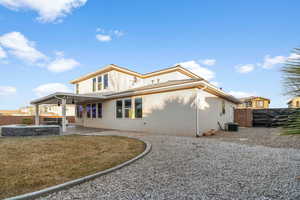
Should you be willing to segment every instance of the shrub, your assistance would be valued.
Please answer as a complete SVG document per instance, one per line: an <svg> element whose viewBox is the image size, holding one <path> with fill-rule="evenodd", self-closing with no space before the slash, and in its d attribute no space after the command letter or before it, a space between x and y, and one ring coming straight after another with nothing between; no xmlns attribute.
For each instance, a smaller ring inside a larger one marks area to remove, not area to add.
<svg viewBox="0 0 300 200"><path fill-rule="evenodd" d="M22 124L30 125L33 124L33 120L30 118L25 118L23 119L22 120Z"/></svg>

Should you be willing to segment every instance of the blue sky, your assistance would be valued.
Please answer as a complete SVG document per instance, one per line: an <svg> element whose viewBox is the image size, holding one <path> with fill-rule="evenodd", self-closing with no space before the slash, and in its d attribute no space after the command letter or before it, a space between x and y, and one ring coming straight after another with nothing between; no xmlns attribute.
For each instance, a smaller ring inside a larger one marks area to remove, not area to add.
<svg viewBox="0 0 300 200"><path fill-rule="evenodd" d="M282 79L280 71L283 62L288 58L293 58L292 49L300 45L300 29L299 25L300 13L300 1L295 0L279 1L268 0L262 1L258 0L246 1L235 0L223 1L219 0L201 1L197 0L177 1L166 0L162 1L144 1L134 0L128 1L112 0L108 1L90 0L47 0L43 1L15 0L0 0L0 109L15 109L26 105L30 100L57 90L66 91L73 90L68 81L112 63L143 73L149 72L174 65L180 63L203 76L226 91L237 96L256 95L271 98L271 107L286 107L286 101L287 97L283 96Z"/></svg>

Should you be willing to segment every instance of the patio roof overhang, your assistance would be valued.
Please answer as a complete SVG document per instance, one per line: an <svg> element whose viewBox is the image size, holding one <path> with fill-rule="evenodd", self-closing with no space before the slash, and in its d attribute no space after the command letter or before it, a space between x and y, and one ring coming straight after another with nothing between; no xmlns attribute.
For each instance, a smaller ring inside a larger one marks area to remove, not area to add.
<svg viewBox="0 0 300 200"><path fill-rule="evenodd" d="M41 98L31 101L30 103L34 105L41 104L54 104L61 103L61 100L64 99L66 100L66 104L79 104L87 102L100 101L105 99L103 96L90 94L79 94L69 93L57 92Z"/></svg>

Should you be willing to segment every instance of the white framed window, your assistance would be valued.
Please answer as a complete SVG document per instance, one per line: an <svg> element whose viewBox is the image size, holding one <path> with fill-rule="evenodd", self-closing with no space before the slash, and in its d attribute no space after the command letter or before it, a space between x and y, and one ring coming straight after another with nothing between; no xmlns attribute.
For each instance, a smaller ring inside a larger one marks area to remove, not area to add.
<svg viewBox="0 0 300 200"><path fill-rule="evenodd" d="M116 118L123 118L123 101L121 100L117 100L116 103Z"/></svg>
<svg viewBox="0 0 300 200"><path fill-rule="evenodd" d="M76 87L76 94L79 94L79 84L77 82Z"/></svg>
<svg viewBox="0 0 300 200"><path fill-rule="evenodd" d="M91 118L91 104L88 104L86 107L87 118Z"/></svg>
<svg viewBox="0 0 300 200"><path fill-rule="evenodd" d="M97 116L97 109L96 104L91 104L91 106L92 118L96 118Z"/></svg>
<svg viewBox="0 0 300 200"><path fill-rule="evenodd" d="M96 90L96 78L93 78L92 83L92 91L95 92Z"/></svg>
<svg viewBox="0 0 300 200"><path fill-rule="evenodd" d="M141 97L137 97L139 98L135 98L135 118L142 118L143 116L143 102Z"/></svg>
<svg viewBox="0 0 300 200"><path fill-rule="evenodd" d="M124 117L127 118L132 118L132 113L133 115L132 108L132 99L125 99L124 102Z"/></svg>
<svg viewBox="0 0 300 200"><path fill-rule="evenodd" d="M98 103L97 106L97 114L98 112L97 116L98 118L102 118L102 103Z"/></svg>
<svg viewBox="0 0 300 200"><path fill-rule="evenodd" d="M103 89L102 76L98 76L98 79L97 77L98 81L97 88L98 90L102 90Z"/></svg>
<svg viewBox="0 0 300 200"><path fill-rule="evenodd" d="M104 74L103 77L104 84L103 87L105 89L109 88L108 87L108 74Z"/></svg>

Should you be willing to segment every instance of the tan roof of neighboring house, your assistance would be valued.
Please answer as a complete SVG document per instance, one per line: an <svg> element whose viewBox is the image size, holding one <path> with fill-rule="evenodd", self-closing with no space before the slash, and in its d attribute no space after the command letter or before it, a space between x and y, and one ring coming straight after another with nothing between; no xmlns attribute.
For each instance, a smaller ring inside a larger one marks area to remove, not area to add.
<svg viewBox="0 0 300 200"><path fill-rule="evenodd" d="M239 100L243 102L257 98L259 98L269 101L270 104L270 99L264 97L256 96L251 96L249 97L239 98Z"/></svg>
<svg viewBox="0 0 300 200"><path fill-rule="evenodd" d="M203 78L186 69L179 65L152 72L144 74L141 74L137 72L133 71L123 67L118 66L114 64L110 64L94 72L90 73L89 73L71 81L70 82L71 84L75 84L79 82L90 78L98 75L99 74L114 70L124 73L141 78L146 78L172 72L174 71L178 71L190 77L191 78L195 78L204 80Z"/></svg>

